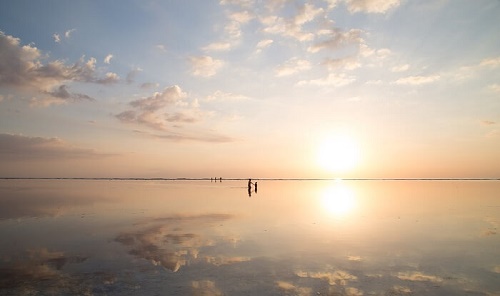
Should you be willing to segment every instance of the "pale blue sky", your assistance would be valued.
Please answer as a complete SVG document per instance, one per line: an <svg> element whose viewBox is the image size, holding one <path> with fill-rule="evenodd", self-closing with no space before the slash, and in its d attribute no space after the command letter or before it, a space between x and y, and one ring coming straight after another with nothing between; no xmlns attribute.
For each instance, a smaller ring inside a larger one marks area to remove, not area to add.
<svg viewBox="0 0 500 296"><path fill-rule="evenodd" d="M222 0L213 1L0 1L0 9L0 157L6 164L0 172L0 176L116 176L203 177L211 174L240 177L485 177L500 176L500 19L500 3L496 1L323 0L311 1L292 1ZM357 163L343 172L325 169L315 157L323 142L339 133L348 135L359 151Z"/></svg>

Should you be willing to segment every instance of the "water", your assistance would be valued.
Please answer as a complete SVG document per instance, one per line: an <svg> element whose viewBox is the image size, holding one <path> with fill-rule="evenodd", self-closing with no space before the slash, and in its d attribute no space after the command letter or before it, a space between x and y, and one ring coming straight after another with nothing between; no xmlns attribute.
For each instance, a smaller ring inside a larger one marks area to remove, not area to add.
<svg viewBox="0 0 500 296"><path fill-rule="evenodd" d="M0 180L0 295L500 295L500 241L498 230L500 219L500 181L259 181L258 192L247 192L246 181L143 181L71 180Z"/></svg>

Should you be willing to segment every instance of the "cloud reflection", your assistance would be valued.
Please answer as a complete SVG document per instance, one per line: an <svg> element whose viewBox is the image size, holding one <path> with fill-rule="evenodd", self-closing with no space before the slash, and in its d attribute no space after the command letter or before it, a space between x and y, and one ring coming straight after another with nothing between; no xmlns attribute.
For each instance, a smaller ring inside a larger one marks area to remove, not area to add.
<svg viewBox="0 0 500 296"><path fill-rule="evenodd" d="M177 215L152 219L142 224L139 224L140 229L137 229L121 233L114 240L130 248L129 254L149 261L156 266L160 266L171 271L176 272L182 267L189 263L197 260L212 264L216 266L246 261L250 260L244 257L206 256L200 258L200 249L215 246L217 242L224 241L224 238L213 237L207 234L210 228L223 221L233 218L233 215L221 214L206 214L202 215Z"/></svg>

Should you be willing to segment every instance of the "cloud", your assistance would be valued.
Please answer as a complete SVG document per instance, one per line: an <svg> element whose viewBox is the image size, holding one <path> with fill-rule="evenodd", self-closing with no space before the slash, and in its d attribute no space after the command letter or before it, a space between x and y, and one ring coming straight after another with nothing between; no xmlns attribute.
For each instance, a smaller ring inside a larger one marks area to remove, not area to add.
<svg viewBox="0 0 500 296"><path fill-rule="evenodd" d="M61 85L52 91L44 92L50 96L46 97L39 98L35 97L30 100L30 106L42 107L46 107L52 105L59 105L64 104L69 102L88 101L95 101L95 99L89 96L84 94L74 93L69 93L67 85Z"/></svg>
<svg viewBox="0 0 500 296"><path fill-rule="evenodd" d="M278 66L275 70L277 78L278 77L286 76L294 74L303 71L309 70L311 67L310 62L307 60L295 58L292 58L287 61L282 65Z"/></svg>
<svg viewBox="0 0 500 296"><path fill-rule="evenodd" d="M40 160L66 159L89 158L95 158L104 157L109 155L97 153L94 150L81 148L76 147L58 138L54 138L32 137L20 135L9 134L0 134L0 160L5 161L23 161L27 159Z"/></svg>
<svg viewBox="0 0 500 296"><path fill-rule="evenodd" d="M70 38L72 33L76 31L76 29L69 29L71 30L67 30L64 35L65 37L65 38L69 39Z"/></svg>
<svg viewBox="0 0 500 296"><path fill-rule="evenodd" d="M246 96L232 93L220 91L221 90L218 90L213 93L213 94L206 97L206 101L225 101L242 100L249 99Z"/></svg>
<svg viewBox="0 0 500 296"><path fill-rule="evenodd" d="M144 89L148 89L155 88L159 87L159 84L157 83L145 82L147 83L142 83L140 86L140 88Z"/></svg>
<svg viewBox="0 0 500 296"><path fill-rule="evenodd" d="M319 41L310 46L308 49L309 52L314 53L318 52L322 50L337 50L337 49L352 45L359 46L363 43L363 39L361 37L362 31L358 29L352 29L346 32L343 32L339 29L332 29L328 35L325 36L329 37L325 40Z"/></svg>
<svg viewBox="0 0 500 296"><path fill-rule="evenodd" d="M338 69L353 70L358 68L362 66L361 65L360 63L356 58L352 57L349 57L345 58L334 59L330 58L326 59L321 63L327 67L329 71L332 71Z"/></svg>
<svg viewBox="0 0 500 296"><path fill-rule="evenodd" d="M303 31L303 25L312 21L325 11L321 8L316 8L313 4L306 3L298 8L295 15L288 18L283 18L276 15L269 15L260 18L261 23L265 26L263 30L266 33L282 35L281 36L293 38L299 41L311 41L314 37L314 33Z"/></svg>
<svg viewBox="0 0 500 296"><path fill-rule="evenodd" d="M181 133L175 132L165 131L161 134L152 133L141 131L134 131L136 132L145 135L149 137L162 140L166 140L176 142L183 142L190 141L194 142L217 143L226 143L233 142L237 139L231 137L210 132L202 131L204 132L185 132Z"/></svg>
<svg viewBox="0 0 500 296"><path fill-rule="evenodd" d="M314 86L328 86L339 87L347 85L355 81L356 79L352 76L348 76L345 74L341 74L331 73L325 78L323 78L311 80L303 80L298 82L296 86L305 86L309 85Z"/></svg>
<svg viewBox="0 0 500 296"><path fill-rule="evenodd" d="M396 275L399 279L403 280L412 281L419 281L417 282L423 281L427 281L431 282L438 283L443 281L443 279L437 276L429 275L419 272L400 272Z"/></svg>
<svg viewBox="0 0 500 296"><path fill-rule="evenodd" d="M161 52L166 52L167 50L166 51L166 46L162 44L159 44L154 47Z"/></svg>
<svg viewBox="0 0 500 296"><path fill-rule="evenodd" d="M257 43L256 48L258 49L262 49L267 47L271 45L274 41L271 39L265 39L261 40Z"/></svg>
<svg viewBox="0 0 500 296"><path fill-rule="evenodd" d="M107 73L104 78L100 78L95 70L96 60L92 57L85 61L84 57L74 64L69 66L58 60L52 61L45 64L42 61L42 54L39 49L31 45L26 45L22 46L19 39L12 36L6 35L0 31L0 73L0 87L9 87L16 88L25 92L32 93L55 99L51 101L61 102L63 90L67 90L66 86L61 89L62 85L66 85L70 82L80 82L105 84L116 83L119 77L114 73ZM76 94L68 96L66 98L73 98L81 95Z"/></svg>
<svg viewBox="0 0 500 296"><path fill-rule="evenodd" d="M187 95L179 86L176 85L165 88L162 92L155 92L151 96L132 101L128 104L132 109L124 111L114 116L123 123L143 125L159 131L167 131L171 123L194 123L199 121L203 118L204 114L198 107L198 103L195 99L191 104L185 100ZM169 133L164 138L179 139L188 139L192 138L191 136Z"/></svg>
<svg viewBox="0 0 500 296"><path fill-rule="evenodd" d="M350 13L364 12L365 13L385 13L390 9L398 7L400 4L400 0L344 0Z"/></svg>
<svg viewBox="0 0 500 296"><path fill-rule="evenodd" d="M113 55L112 54L108 54L104 59L104 63L106 64L110 64L111 60L113 57Z"/></svg>
<svg viewBox="0 0 500 296"><path fill-rule="evenodd" d="M76 280L70 276L61 272L66 265L73 264L78 264L87 260L87 257L73 256L67 256L62 252L50 251L45 248L33 249L35 250L20 251L10 256L5 256L0 273L0 287L3 290L8 287L8 291L15 295L24 294L20 291L32 291L39 290L40 286L36 284L42 282L58 288L48 289L56 294L81 294L81 288L76 284Z"/></svg>
<svg viewBox="0 0 500 296"><path fill-rule="evenodd" d="M488 86L488 89L492 92L496 93L500 93L500 84L492 84Z"/></svg>
<svg viewBox="0 0 500 296"><path fill-rule="evenodd" d="M54 33L53 36L54 40L56 43L60 43L61 41L60 35L56 33Z"/></svg>
<svg viewBox="0 0 500 296"><path fill-rule="evenodd" d="M480 123L485 126L495 125L496 123L495 121L487 120L482 120Z"/></svg>
<svg viewBox="0 0 500 296"><path fill-rule="evenodd" d="M226 51L231 49L232 48L232 44L229 42L214 42L216 43L212 43L207 46L203 48L203 50L210 51Z"/></svg>
<svg viewBox="0 0 500 296"><path fill-rule="evenodd" d="M351 281L357 281L358 278L348 272L340 270L334 271L320 271L316 272L302 271L296 271L296 275L302 278L313 278L327 280L330 286L335 286L333 285L341 286L345 286Z"/></svg>
<svg viewBox="0 0 500 296"><path fill-rule="evenodd" d="M120 79L118 75L117 74L112 72L107 72L109 73L106 73L104 78L97 79L95 82L99 84L113 84L118 83Z"/></svg>
<svg viewBox="0 0 500 296"><path fill-rule="evenodd" d="M500 57L495 57L497 58L492 58L484 59L480 62L479 66L484 67L496 68L500 66Z"/></svg>
<svg viewBox="0 0 500 296"><path fill-rule="evenodd" d="M229 15L229 19L236 22L244 24L255 18L255 15L246 10L242 11L240 11L232 13Z"/></svg>
<svg viewBox="0 0 500 296"><path fill-rule="evenodd" d="M215 59L209 56L194 56L189 58L192 68L192 75L197 76L206 77L210 77L216 74L219 69L224 65L224 61Z"/></svg>
<svg viewBox="0 0 500 296"><path fill-rule="evenodd" d="M441 77L438 75L431 75L429 76L410 76L403 78L398 79L395 83L399 85L413 85L417 86L419 85L432 83L438 81Z"/></svg>
<svg viewBox="0 0 500 296"><path fill-rule="evenodd" d="M143 71L141 68L135 68L133 69L127 73L126 79L125 79L127 84L132 84L135 80L135 79L138 74L139 73Z"/></svg>
<svg viewBox="0 0 500 296"><path fill-rule="evenodd" d="M404 65L400 65L392 67L391 70L393 72L403 72L408 70L409 69L409 65L407 64L402 64Z"/></svg>
<svg viewBox="0 0 500 296"><path fill-rule="evenodd" d="M201 235L205 232L199 231L218 223L233 218L231 215L221 214L206 214L200 215L169 216L162 218L153 219L141 225L136 229L119 234L114 240L126 246L130 249L129 253L135 257L144 259L156 266L161 266L166 269L176 272L190 261L194 261L199 258L200 249L204 247L213 246L215 243L213 238L208 238ZM171 229L170 225L175 225L177 229L183 228L183 231Z"/></svg>

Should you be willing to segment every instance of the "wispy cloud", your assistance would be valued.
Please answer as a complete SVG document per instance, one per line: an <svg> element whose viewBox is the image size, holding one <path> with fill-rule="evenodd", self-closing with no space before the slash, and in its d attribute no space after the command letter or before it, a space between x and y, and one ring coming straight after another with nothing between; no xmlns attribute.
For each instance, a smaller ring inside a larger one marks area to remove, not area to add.
<svg viewBox="0 0 500 296"><path fill-rule="evenodd" d="M362 30L356 29L351 29L345 33L339 29L334 28L330 32L325 39L316 42L308 48L308 52L315 53L321 50L336 50L340 48L352 45L358 46L364 41L361 37Z"/></svg>
<svg viewBox="0 0 500 296"><path fill-rule="evenodd" d="M296 58L292 58L285 62L284 64L280 65L275 69L276 75L278 77L286 76L294 74L299 72L308 70L311 68L311 64L308 60Z"/></svg>
<svg viewBox="0 0 500 296"><path fill-rule="evenodd" d="M244 95L231 93L218 90L213 93L213 94L206 97L206 101L225 101L244 100L249 98L245 96Z"/></svg>
<svg viewBox="0 0 500 296"><path fill-rule="evenodd" d="M68 40L71 36L72 34L72 33L76 31L76 29L69 29L71 30L67 30L64 35Z"/></svg>
<svg viewBox="0 0 500 296"><path fill-rule="evenodd" d="M95 158L109 156L108 154L102 154L90 149L76 147L59 138L30 137L21 135L9 134L0 134L0 160L5 161L15 161L34 160L68 159L75 158Z"/></svg>
<svg viewBox="0 0 500 296"><path fill-rule="evenodd" d="M398 7L400 4L400 0L344 0L348 8L349 12L354 13L358 12L371 13L385 13L389 10Z"/></svg>
<svg viewBox="0 0 500 296"><path fill-rule="evenodd" d="M61 38L59 34L55 33L53 35L54 40L56 43L60 43L61 42Z"/></svg>
<svg viewBox="0 0 500 296"><path fill-rule="evenodd" d="M254 52L258 53L262 52L263 49L269 47L274 41L271 39L264 39L260 41L259 41L256 46L256 51Z"/></svg>
<svg viewBox="0 0 500 296"><path fill-rule="evenodd" d="M106 64L110 64L112 58L114 57L113 54L108 54L104 59L104 63Z"/></svg>
<svg viewBox="0 0 500 296"><path fill-rule="evenodd" d="M432 83L436 82L441 79L440 75L430 75L428 76L410 76L402 78L399 79L395 81L396 84L401 85L414 85L414 86Z"/></svg>
<svg viewBox="0 0 500 296"><path fill-rule="evenodd" d="M323 78L316 79L310 80L302 80L297 83L297 86L326 86L341 87L350 84L356 80L354 76L349 76L345 74L330 73L327 77Z"/></svg>
<svg viewBox="0 0 500 296"><path fill-rule="evenodd" d="M210 77L216 74L217 72L225 63L221 60L215 59L209 56L193 56L189 58L192 68L191 74L195 76Z"/></svg>

